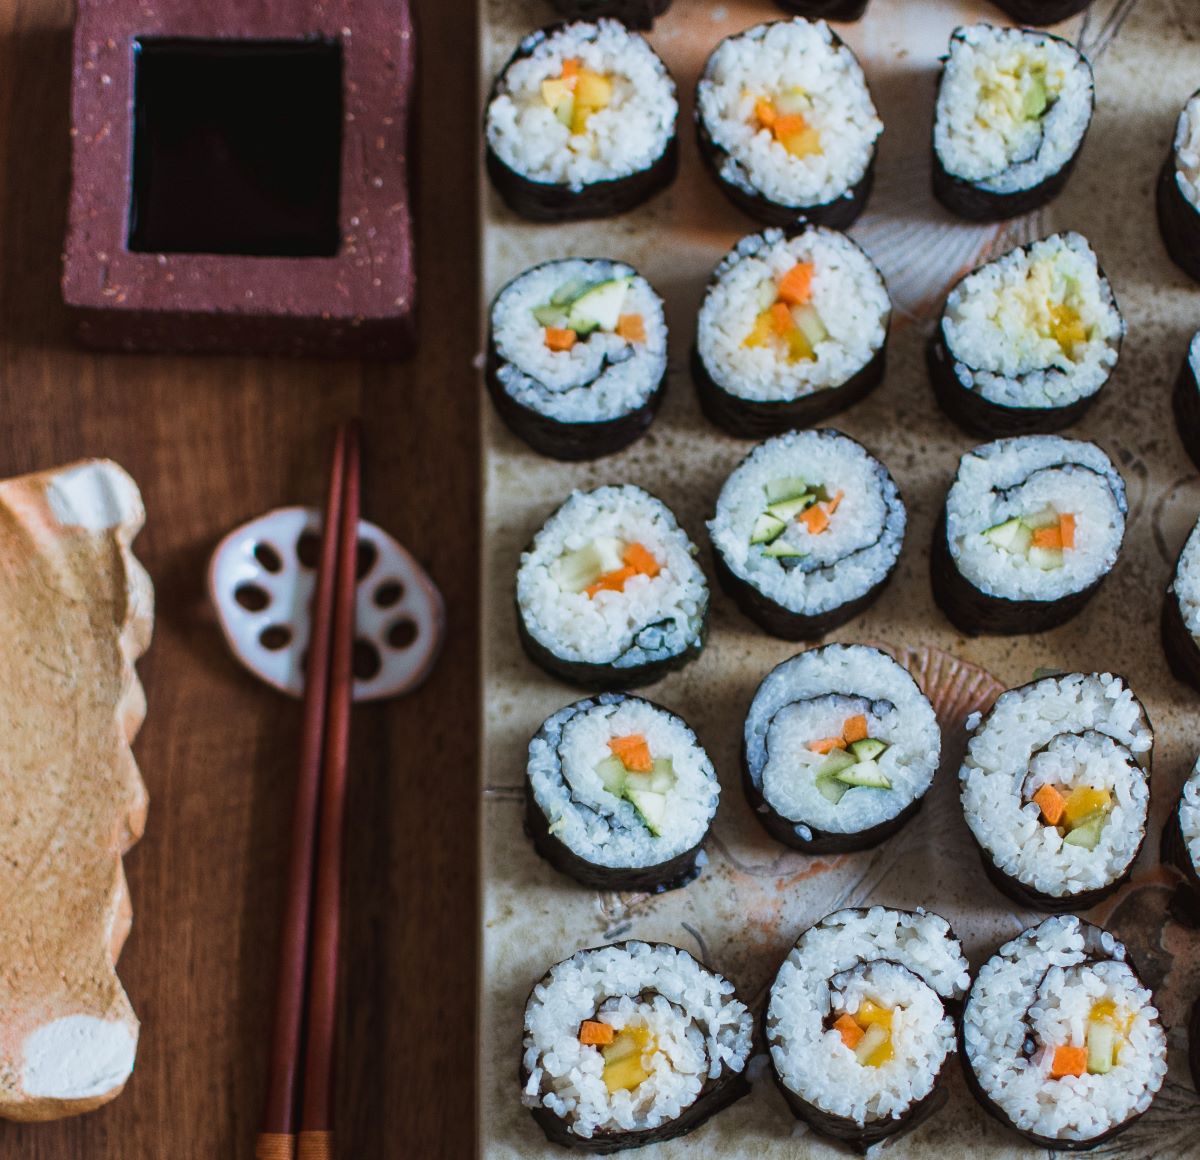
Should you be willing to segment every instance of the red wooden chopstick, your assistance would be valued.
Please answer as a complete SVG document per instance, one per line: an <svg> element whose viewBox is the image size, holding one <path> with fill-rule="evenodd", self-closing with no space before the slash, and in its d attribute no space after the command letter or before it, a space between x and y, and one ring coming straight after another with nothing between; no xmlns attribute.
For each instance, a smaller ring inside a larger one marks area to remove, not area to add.
<svg viewBox="0 0 1200 1160"><path fill-rule="evenodd" d="M336 846L335 888L340 874L340 837L352 684L343 676L349 670L353 633L353 591L359 499L359 450L356 424L343 424L335 438L328 485L316 589L312 605L299 762L269 1064L266 1101L255 1153L258 1160L292 1160L296 1152L296 1095L309 976L310 944L314 899L314 861L318 845L318 804L324 813L331 796L323 790L323 766L332 759L338 774L336 843L330 826L323 824L322 859ZM335 947L333 979L329 981L327 967L322 984L327 994L336 992L337 895L330 904L326 884L323 906L332 913L332 935ZM327 1043L332 1044L333 1008L322 1001L318 1013L327 1028ZM348 540L349 600L347 602L343 546ZM335 743L328 725L331 707L339 722ZM328 1072L326 1068L325 1118L329 1123ZM330 938L328 913L322 922L323 940ZM352 519L347 509L348 497L353 505Z"/></svg>

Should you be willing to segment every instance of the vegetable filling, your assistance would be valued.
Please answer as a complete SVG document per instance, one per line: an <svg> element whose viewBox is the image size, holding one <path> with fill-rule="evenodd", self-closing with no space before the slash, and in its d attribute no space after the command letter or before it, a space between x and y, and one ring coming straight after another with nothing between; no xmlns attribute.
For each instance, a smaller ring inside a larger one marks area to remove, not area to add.
<svg viewBox="0 0 1200 1160"><path fill-rule="evenodd" d="M813 108L812 99L803 88L793 86L774 96L765 95L757 98L754 103L753 123L761 130L769 133L791 156L800 159L823 152L820 133L809 121Z"/></svg>
<svg viewBox="0 0 1200 1160"><path fill-rule="evenodd" d="M981 532L988 541L1009 555L1022 557L1035 567L1047 572L1064 567L1065 553L1076 548L1076 517L1071 513L1060 513L1050 504L1040 511L1032 515L1012 517Z"/></svg>
<svg viewBox="0 0 1200 1160"><path fill-rule="evenodd" d="M1055 1045L1051 1056L1050 1077L1056 1079L1067 1077L1079 1077L1085 1074L1100 1075L1109 1073L1119 1062L1119 1056L1136 1016L1134 1012L1120 1018L1117 1006L1111 999L1102 999L1092 1006L1085 1029L1083 1045Z"/></svg>
<svg viewBox="0 0 1200 1160"><path fill-rule="evenodd" d="M548 302L533 309L533 318L543 327L545 345L552 351L569 352L579 340L585 340L595 332L615 335L630 344L646 342L645 320L640 313L622 313L625 299L633 278L622 277L594 282L570 281L558 289Z"/></svg>
<svg viewBox="0 0 1200 1160"><path fill-rule="evenodd" d="M658 1050L654 1037L647 1026L639 1024L630 1025L617 1032L610 1024L596 1020L585 1020L580 1025L579 1040L582 1045L598 1048L603 1059L603 1079L609 1093L634 1090L652 1074L645 1065L645 1058Z"/></svg>
<svg viewBox="0 0 1200 1160"><path fill-rule="evenodd" d="M1057 829L1065 844L1093 850L1114 807L1113 793L1109 790L1086 786L1066 787L1044 784L1029 799L1038 806L1042 823Z"/></svg>
<svg viewBox="0 0 1200 1160"><path fill-rule="evenodd" d="M615 796L622 797L632 804L639 818L654 837L661 836L667 812L667 794L674 788L677 779L671 758L654 758L645 737L641 733L611 738L607 744L613 755L597 764L596 772L606 790Z"/></svg>
<svg viewBox="0 0 1200 1160"><path fill-rule="evenodd" d="M569 58L563 61L559 77L545 79L541 85L542 100L554 113L556 118L576 136L586 132L588 120L593 113L607 107L612 99L612 80L607 76L582 67L579 59Z"/></svg>
<svg viewBox="0 0 1200 1160"><path fill-rule="evenodd" d="M820 738L809 743L808 748L813 752L824 755L826 759L815 768L816 786L825 798L837 804L850 787L858 787L887 790L892 788L890 781L878 765L878 760L890 746L885 741L869 736L868 718L862 713L846 718L841 736Z"/></svg>
<svg viewBox="0 0 1200 1160"><path fill-rule="evenodd" d="M642 544L635 542L626 543L614 537L598 537L580 549L567 552L551 565L551 575L562 591L574 593L584 592L590 599L602 592L624 592L626 583L635 576L645 576L652 579L660 574L662 568L655 556Z"/></svg>
<svg viewBox="0 0 1200 1160"><path fill-rule="evenodd" d="M832 517L840 505L844 495L841 489L831 496L823 485L809 485L799 477L788 477L765 485L767 503L763 512L756 520L750 535L750 545L761 545L764 555L783 561L795 561L807 555L804 545L806 537L821 535L829 529Z"/></svg>
<svg viewBox="0 0 1200 1160"><path fill-rule="evenodd" d="M812 262L802 262L795 265L776 281L764 283L760 291L760 309L752 329L743 341L743 346L750 348L773 348L784 356L788 362L815 361L817 345L829 337L829 333L819 313L812 302L812 281L815 268Z"/></svg>
<svg viewBox="0 0 1200 1160"><path fill-rule="evenodd" d="M892 1026L895 1010L878 1004L866 998L854 1013L842 1012L831 1024L832 1029L838 1032L845 1047L853 1052L860 1065L877 1068L894 1058L894 1047L892 1037Z"/></svg>

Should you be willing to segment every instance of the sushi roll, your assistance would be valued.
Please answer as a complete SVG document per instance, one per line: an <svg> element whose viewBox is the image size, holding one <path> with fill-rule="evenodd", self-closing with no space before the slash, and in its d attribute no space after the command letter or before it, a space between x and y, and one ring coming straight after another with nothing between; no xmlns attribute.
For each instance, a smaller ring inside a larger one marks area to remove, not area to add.
<svg viewBox="0 0 1200 1160"><path fill-rule="evenodd" d="M812 22L799 18L758 25L721 42L707 60L696 93L696 125L702 156L726 197L739 209L767 225L793 227L801 220L838 229L847 228L864 209L872 184L877 142L883 130L857 57L823 21Z"/></svg>
<svg viewBox="0 0 1200 1160"><path fill-rule="evenodd" d="M1050 917L1005 944L979 969L966 1001L959 1038L964 1073L972 1093L989 1113L1030 1143L1056 1152L1088 1150L1115 1137L1148 1109L1167 1074L1167 1040L1150 990L1143 985L1123 946L1111 933L1071 915Z"/></svg>
<svg viewBox="0 0 1200 1160"><path fill-rule="evenodd" d="M996 221L1023 215L1044 206L1063 190L1073 168L1091 120L1094 104L1094 81L1091 66L1074 45L1059 37L1026 29L996 27L983 23L954 30L939 81L933 135L933 191L938 200L952 213L972 221Z"/></svg>
<svg viewBox="0 0 1200 1160"><path fill-rule="evenodd" d="M1092 0L992 0L995 4L1013 19L1023 24L1045 26L1063 21L1083 11L1090 4Z"/></svg>
<svg viewBox="0 0 1200 1160"><path fill-rule="evenodd" d="M827 916L802 934L781 967L771 987L764 1018L766 1039L775 1080L794 1115L819 1133L862 1152L886 1138L914 1128L946 1102L942 1084L944 1068L955 1052L955 1018L970 981L961 946L945 919L927 911L906 912L875 906L868 910L846 909Z"/></svg>
<svg viewBox="0 0 1200 1160"><path fill-rule="evenodd" d="M1194 280L1200 281L1200 90L1190 98L1179 117L1172 145L1160 174L1157 189L1157 212L1160 232L1169 255L1176 265Z"/></svg>
<svg viewBox="0 0 1200 1160"><path fill-rule="evenodd" d="M669 9L672 0L552 0L555 8L564 18L574 20L596 20L602 17L609 17L620 21L630 28L646 30L650 28L655 20Z"/></svg>
<svg viewBox="0 0 1200 1160"><path fill-rule="evenodd" d="M1195 466L1200 470L1200 331L1197 331L1190 341L1187 353L1175 382L1172 400L1177 429L1185 449Z"/></svg>
<svg viewBox="0 0 1200 1160"><path fill-rule="evenodd" d="M1081 612L1115 564L1124 538L1127 503L1124 481L1105 453L1092 443L1045 435L1002 439L973 449L962 457L935 531L931 560L933 594L939 607L960 631L973 635L984 633L1011 634L1042 632L1061 625Z"/></svg>
<svg viewBox="0 0 1200 1160"><path fill-rule="evenodd" d="M1188 1026L1188 1054L1189 1068L1194 1088L1200 1093L1200 997L1192 1005Z"/></svg>
<svg viewBox="0 0 1200 1160"><path fill-rule="evenodd" d="M539 854L557 869L586 886L602 890L660 892L685 885L698 876L705 861L702 847L718 805L720 786L711 762L691 729L678 716L649 701L621 694L606 693L571 704L548 717L529 744L526 786L526 828Z"/></svg>
<svg viewBox="0 0 1200 1160"><path fill-rule="evenodd" d="M869 0L776 0L777 5L785 11L809 19L824 19L845 22L855 21L863 17Z"/></svg>
<svg viewBox="0 0 1200 1160"><path fill-rule="evenodd" d="M486 166L493 184L510 209L529 220L559 222L611 216L628 211L670 184L678 170L676 127L678 108L675 86L664 65L645 40L616 20L602 19L596 22L575 22L537 31L524 39L492 87L485 116Z"/></svg>
<svg viewBox="0 0 1200 1160"><path fill-rule="evenodd" d="M833 644L801 653L776 667L759 685L747 715L743 738L743 773L747 796L760 822L774 838L806 853L840 853L869 848L892 836L916 813L940 763L941 736L934 710L909 673L887 654L869 646Z"/></svg>
<svg viewBox="0 0 1200 1160"><path fill-rule="evenodd" d="M1200 691L1200 521L1193 528L1179 555L1172 581L1165 594L1161 623L1161 636L1165 654L1172 672L1177 679Z"/></svg>
<svg viewBox="0 0 1200 1160"><path fill-rule="evenodd" d="M984 437L1056 431L1077 421L1093 403L1116 367L1125 328L1111 288L1085 237L1065 231L1016 249L968 273L951 291L926 351L929 373L939 405L964 431Z"/></svg>
<svg viewBox="0 0 1200 1160"><path fill-rule="evenodd" d="M1198 761L1183 786L1180 796L1165 825L1161 841L1161 860L1163 864L1172 867L1182 875L1185 889L1182 896L1190 926L1200 926L1200 761ZM1173 906L1173 911L1178 911L1178 907Z"/></svg>
<svg viewBox="0 0 1200 1160"><path fill-rule="evenodd" d="M671 1139L688 1133L750 1091L745 1072L752 1048L753 1019L730 982L682 950L667 944L632 941L582 950L551 968L533 989L525 1009L521 1068L522 1100L550 1141L582 1151L605 1154Z"/></svg>
<svg viewBox="0 0 1200 1160"><path fill-rule="evenodd" d="M748 617L771 634L787 640L816 639L860 614L880 595L895 569L903 543L907 516L901 494L886 468L853 439L830 428L782 435L757 446L729 476L718 498L714 517L708 524L719 583Z"/></svg>
<svg viewBox="0 0 1200 1160"><path fill-rule="evenodd" d="M631 484L574 492L545 523L521 558L516 585L519 638L530 657L555 677L590 688L626 688L651 682L700 655L705 636L709 601L707 581L695 559L696 549L663 502Z"/></svg>
<svg viewBox="0 0 1200 1160"><path fill-rule="evenodd" d="M1002 694L982 721L977 714L968 720L969 743L959 776L962 807L990 879L1023 907L1058 913L1089 908L1112 894L1127 878L1146 835L1153 731L1143 706L1122 679L1111 674L1048 676Z"/></svg>
<svg viewBox="0 0 1200 1160"><path fill-rule="evenodd" d="M699 314L691 367L701 408L710 420L733 436L759 438L819 422L861 400L883 380L892 305L881 274L860 247L846 235L813 226L789 237L777 229L743 238L713 271Z"/></svg>
<svg viewBox="0 0 1200 1160"><path fill-rule="evenodd" d="M499 414L511 430L538 452L561 460L589 459L615 452L637 439L650 425L661 402L667 367L667 330L661 298L631 266L607 260L568 259L544 263L518 276L501 290L492 308L485 380Z"/></svg>

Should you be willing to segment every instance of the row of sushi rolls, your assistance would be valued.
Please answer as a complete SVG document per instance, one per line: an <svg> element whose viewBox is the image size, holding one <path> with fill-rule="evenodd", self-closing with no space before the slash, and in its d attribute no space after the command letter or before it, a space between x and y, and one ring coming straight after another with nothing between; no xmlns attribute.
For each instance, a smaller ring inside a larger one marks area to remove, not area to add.
<svg viewBox="0 0 1200 1160"><path fill-rule="evenodd" d="M1003 946L971 978L959 939L938 914L875 907L831 913L800 935L771 985L759 1029L731 983L680 948L635 940L582 950L551 968L533 989L523 1018L522 1097L551 1141L599 1153L682 1135L748 1091L747 1063L760 1042L785 1101L813 1130L862 1150L921 1121L939 1106L944 1065L959 1052L971 1091L998 1120L1045 1148L1078 1150L1106 1141L1146 1111L1166 1077L1167 1040L1151 995L1113 934L1077 917L1127 879L1146 834L1153 730L1140 701L1118 675L1052 672L1002 694L986 715L973 714L960 775L961 807L993 883L1021 905L1050 915ZM723 40L707 60L695 96L697 138L710 175L732 202L766 228L738 243L713 271L699 314L691 371L704 415L729 434L760 441L725 481L708 527L720 587L768 634L795 641L818 639L863 611L889 582L905 540L906 506L886 466L854 439L820 424L882 381L892 304L873 262L845 233L869 197L880 122L859 61L822 18L858 19L867 0L788 0L792 14ZM546 719L528 747L525 826L539 855L588 888L653 892L683 887L698 875L720 791L713 765L690 727L672 711L627 692L698 656L711 595L694 546L663 502L628 484L573 493L532 538L515 578L519 636L530 657L556 677L592 691ZM1090 243L1064 231L987 261L950 290L926 351L938 404L981 444L962 456L939 520L930 562L936 603L963 633L1038 633L1079 613L1115 564L1124 538L1128 502L1121 474L1098 445L1056 435L1094 403L1117 364L1125 323ZM646 27L670 0L556 0L569 20L526 37L494 83L485 114L487 171L506 205L526 219L558 222L623 213L668 184L677 170L675 83L637 27ZM942 739L932 706L904 667L878 648L836 643L801 651L765 676L744 719L743 791L772 839L811 854L867 850L894 834L916 813L940 763ZM500 417L538 453L564 460L593 459L631 444L655 418L668 364L663 302L643 276L619 261L565 258L530 268L501 289L491 308L486 380ZM978 24L952 33L937 89L932 192L953 214L981 222L1038 209L1065 186L1093 115L1093 69L1073 44L1037 28ZM1174 262L1200 281L1200 92L1184 108L1156 190L1161 233ZM1162 639L1174 673L1200 689L1200 524L1185 544L1163 606ZM1170 818L1161 852L1200 900L1200 765ZM1184 358L1174 397L1180 435L1200 467L1200 333ZM997 0L1014 19L1043 26L1086 8L1086 0Z"/></svg>

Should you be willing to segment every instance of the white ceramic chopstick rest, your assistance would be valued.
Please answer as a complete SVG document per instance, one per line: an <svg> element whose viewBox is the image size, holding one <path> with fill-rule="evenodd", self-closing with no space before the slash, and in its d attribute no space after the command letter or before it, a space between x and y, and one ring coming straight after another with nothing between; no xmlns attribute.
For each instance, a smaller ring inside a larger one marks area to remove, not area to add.
<svg viewBox="0 0 1200 1160"><path fill-rule="evenodd" d="M296 698L303 694L305 657L309 636L309 608L315 589L321 530L321 512L315 508L279 508L233 530L216 547L209 569L209 592L225 637L236 658L256 676ZM420 564L395 540L372 523L359 523L354 700L382 699L403 694L420 684L432 670L444 633L444 608L440 593Z"/></svg>

